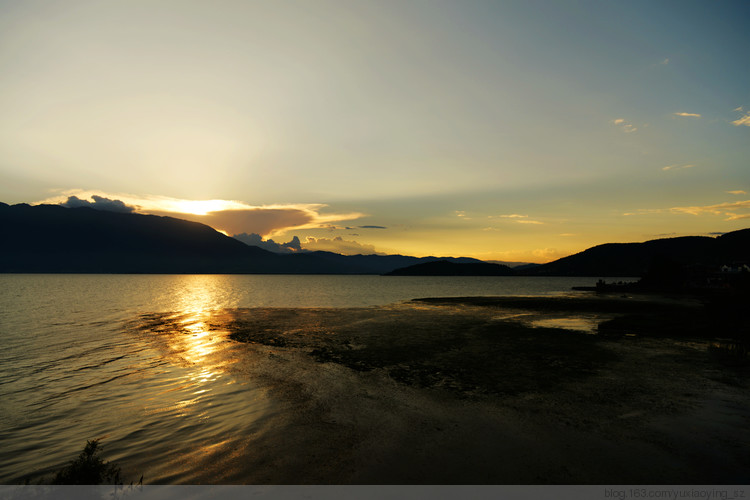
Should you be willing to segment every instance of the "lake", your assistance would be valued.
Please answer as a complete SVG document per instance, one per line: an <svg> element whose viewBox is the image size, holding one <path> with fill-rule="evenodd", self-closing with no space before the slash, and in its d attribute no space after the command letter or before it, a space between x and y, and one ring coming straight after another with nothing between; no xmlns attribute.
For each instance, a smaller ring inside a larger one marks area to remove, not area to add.
<svg viewBox="0 0 750 500"><path fill-rule="evenodd" d="M572 294L570 287L592 285L595 278L499 277L422 277L243 275L0 275L0 484L49 480L55 471L77 456L88 439L101 438L105 458L123 465L124 480L136 480L143 473L148 483L196 483L215 476L230 482L243 482L242 471L233 472L221 464L263 443L263 435L283 417L284 405L275 404L266 387L253 378L247 368L254 356L247 345L230 340L225 331L210 322L215 311L242 308L352 308L388 305L420 297ZM170 320L155 327L148 321L155 315Z"/></svg>

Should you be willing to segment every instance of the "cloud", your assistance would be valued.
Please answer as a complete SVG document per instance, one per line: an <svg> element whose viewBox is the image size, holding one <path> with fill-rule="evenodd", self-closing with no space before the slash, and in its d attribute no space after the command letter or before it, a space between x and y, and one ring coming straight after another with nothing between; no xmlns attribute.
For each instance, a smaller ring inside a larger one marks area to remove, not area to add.
<svg viewBox="0 0 750 500"><path fill-rule="evenodd" d="M82 199L75 196L69 196L66 201L59 205L69 208L86 207L99 210L126 213L131 213L135 211L136 207L127 205L121 200L115 200L96 195L92 195L93 202Z"/></svg>
<svg viewBox="0 0 750 500"><path fill-rule="evenodd" d="M544 248L542 249L536 249L532 251L533 256L542 262L550 262L556 260L565 256L566 254L563 253L554 248Z"/></svg>
<svg viewBox="0 0 750 500"><path fill-rule="evenodd" d="M611 121L613 124L621 128L622 131L626 133L631 133L639 130L633 125L622 118L618 118Z"/></svg>
<svg viewBox="0 0 750 500"><path fill-rule="evenodd" d="M685 214L697 216L709 215L725 217L724 221L730 221L750 218L750 213L740 213L746 211L750 211L750 200L722 203L713 205L673 207L666 209L639 209L635 212L624 213L624 216L645 215L671 213L672 214Z"/></svg>
<svg viewBox="0 0 750 500"><path fill-rule="evenodd" d="M189 200L157 196L141 196L125 194L112 195L104 193L79 190L70 190L59 196L37 203L67 203L66 199L75 198L78 202L89 203L79 199L92 197L98 205L98 199L111 203L100 203L114 208L119 203L140 213L173 217L206 224L217 230L230 234L257 234L267 238L294 229L304 229L328 227L336 222L357 219L366 215L358 212L336 213L324 213L325 204L291 204L251 205L243 202L231 200Z"/></svg>
<svg viewBox="0 0 750 500"><path fill-rule="evenodd" d="M736 108L732 111L740 112L744 111L744 110L743 106L740 106Z"/></svg>
<svg viewBox="0 0 750 500"><path fill-rule="evenodd" d="M747 194L747 192L743 190L736 190L732 191L727 191L727 193L737 195L743 195Z"/></svg>
<svg viewBox="0 0 750 500"><path fill-rule="evenodd" d="M663 209L638 209L634 212L626 212L621 215L626 216L630 216L647 215L657 213L663 213L666 211Z"/></svg>
<svg viewBox="0 0 750 500"><path fill-rule="evenodd" d="M663 171L676 170L692 168L696 166L695 164L673 164L675 165L671 165L663 167L662 168Z"/></svg>
<svg viewBox="0 0 750 500"><path fill-rule="evenodd" d="M693 113L681 112L680 112L673 113L674 116L681 117L697 118L701 118L702 116L701 114Z"/></svg>
<svg viewBox="0 0 750 500"><path fill-rule="evenodd" d="M358 228L363 229L386 229L388 228L384 226L370 225L364 225L362 226L358 226Z"/></svg>
<svg viewBox="0 0 750 500"><path fill-rule="evenodd" d="M746 201L731 202L705 206L674 207L669 209L670 212L675 213L682 213L694 215L704 215L708 214L713 215L722 215L730 217L725 220L734 220L742 218L746 218L750 215L737 215L735 212L739 210L750 210L750 200L744 200Z"/></svg>
<svg viewBox="0 0 750 500"><path fill-rule="evenodd" d="M246 206L240 209L222 210L209 212L204 215L179 213L173 213L149 211L157 215L167 215L203 223L215 228L223 230L231 234L254 233L269 237L295 229L321 228L330 227L332 222L355 219L365 215L360 213L326 214L320 213L327 205L321 204L290 204L288 205Z"/></svg>
<svg viewBox="0 0 750 500"><path fill-rule="evenodd" d="M540 221L534 220L530 220L528 215L518 214L505 214L501 215L488 216L488 218L502 218L513 219L516 223L527 224L536 224L539 225L545 223Z"/></svg>
<svg viewBox="0 0 750 500"><path fill-rule="evenodd" d="M666 58L659 64L664 65L668 65L670 61L669 58Z"/></svg>
<svg viewBox="0 0 750 500"><path fill-rule="evenodd" d="M203 223L217 229L223 230L230 234L254 233L266 236L271 236L278 232L293 228L301 228L314 226L315 214L308 210L292 207L267 208L263 207L249 207L243 210L227 210L210 212L205 215L185 214L165 212L150 212L156 215L165 215Z"/></svg>
<svg viewBox="0 0 750 500"><path fill-rule="evenodd" d="M373 254L384 255L382 252L378 252L373 245L365 244L350 240L345 240L339 236L331 239L327 238L317 238L308 236L302 244L303 250L314 251L325 251L337 253L345 255L356 255L358 254L369 255Z"/></svg>
<svg viewBox="0 0 750 500"><path fill-rule="evenodd" d="M733 125L738 126L750 126L750 112L747 112L744 116L736 120L731 122ZM741 111L743 109L739 108L737 108Z"/></svg>
<svg viewBox="0 0 750 500"><path fill-rule="evenodd" d="M278 244L271 239L265 240L258 234L254 233L249 234L245 233L232 235L232 237L248 245L260 247L262 249L277 253L291 253L303 251L298 237L294 236L290 242Z"/></svg>

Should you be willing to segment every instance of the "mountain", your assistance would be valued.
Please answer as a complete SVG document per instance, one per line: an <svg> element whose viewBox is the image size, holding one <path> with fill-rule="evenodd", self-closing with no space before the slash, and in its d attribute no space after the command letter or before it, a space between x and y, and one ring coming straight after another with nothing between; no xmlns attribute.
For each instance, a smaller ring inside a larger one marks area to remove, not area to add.
<svg viewBox="0 0 750 500"><path fill-rule="evenodd" d="M744 229L715 237L691 236L652 240L640 243L610 243L596 246L579 253L542 265L516 270L523 275L556 276L641 277L656 267L673 266L688 266L701 265L714 267L738 261L750 262L750 229Z"/></svg>
<svg viewBox="0 0 750 500"><path fill-rule="evenodd" d="M279 255L250 246L223 235L206 225L174 218L98 210L86 207L68 208L55 205L10 205L2 204L0 208L0 232L3 242L0 246L0 272L101 273L256 273L269 272L279 267Z"/></svg>
<svg viewBox="0 0 750 500"><path fill-rule="evenodd" d="M436 257L421 258L397 255L362 255L346 256L329 252L310 252L279 254L248 245L218 232L206 225L175 218L99 210L88 207L68 208L57 205L8 205L0 202L0 273L179 273L324 274L381 274L416 263L440 259ZM448 258L455 262L482 262L471 258Z"/></svg>
<svg viewBox="0 0 750 500"><path fill-rule="evenodd" d="M515 275L514 271L510 267L498 264L481 262L477 263L462 263L452 262L445 260L426 262L402 268L386 273L389 276L504 276Z"/></svg>
<svg viewBox="0 0 750 500"><path fill-rule="evenodd" d="M644 276L650 271L690 265L718 266L735 262L750 262L750 229L731 232L718 237L685 237L655 240L639 243L611 243L597 246L547 264L523 266L513 269L468 258L413 257L398 255L362 255L346 256L329 252L273 253L226 236L203 224L169 217L97 210L89 207L67 208L55 205L0 204L0 272L69 273L250 273L303 274L385 274L395 270L437 261L442 262L408 271L415 274L466 275L473 274L543 276Z"/></svg>

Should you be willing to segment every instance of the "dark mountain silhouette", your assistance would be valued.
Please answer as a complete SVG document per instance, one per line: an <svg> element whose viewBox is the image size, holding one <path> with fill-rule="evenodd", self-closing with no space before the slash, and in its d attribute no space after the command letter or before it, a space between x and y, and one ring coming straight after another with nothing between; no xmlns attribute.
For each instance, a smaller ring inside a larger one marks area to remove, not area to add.
<svg viewBox="0 0 750 500"><path fill-rule="evenodd" d="M321 272L331 273L360 274L385 274L395 269L409 266L420 263L442 260L459 263L479 263L483 262L473 258L431 257L417 257L397 255L343 255L330 252L316 251L282 255L287 269L307 269L314 263ZM303 271L288 271L292 272L305 272Z"/></svg>
<svg viewBox="0 0 750 500"><path fill-rule="evenodd" d="M534 266L538 264L536 264L525 262L502 261L496 260L488 260L484 262L496 264L504 265L514 269L529 266Z"/></svg>
<svg viewBox="0 0 750 500"><path fill-rule="evenodd" d="M750 263L750 228L714 237L693 236L653 240L640 243L610 243L596 246L579 253L545 264L529 264L510 269L504 266L502 271L486 267L493 264L485 263L474 268L453 266L448 263L434 263L430 265L416 265L388 273L396 275L508 275L531 276L581 276L604 277L643 277L644 284L654 283L662 287L668 283L678 288L677 282L682 282L692 271L686 268L707 270L735 262Z"/></svg>
<svg viewBox="0 0 750 500"><path fill-rule="evenodd" d="M385 274L398 269L436 261L446 261L410 272L425 274L456 275L480 275L573 276L649 276L664 280L686 266L715 267L736 262L750 263L750 228L715 237L685 237L655 240L639 243L613 243L601 245L547 264L526 266L513 269L468 258L413 257L398 255L362 255L346 256L329 252L308 252L277 254L246 244L224 235L205 225L176 218L99 210L88 207L68 208L56 205L8 205L0 202L0 272L101 273L269 273L292 274Z"/></svg>
<svg viewBox="0 0 750 500"><path fill-rule="evenodd" d="M480 262L478 263L462 263L452 262L444 260L422 263L402 268L386 273L389 276L504 276L515 275L514 271L510 267L498 264Z"/></svg>
<svg viewBox="0 0 750 500"><path fill-rule="evenodd" d="M524 264L517 266L508 266L513 268L517 273L520 272L524 272L530 269L531 269L535 268L543 264L531 263L527 263L529 264Z"/></svg>
<svg viewBox="0 0 750 500"><path fill-rule="evenodd" d="M691 236L652 240L641 243L610 243L596 246L579 253L542 265L516 270L523 275L556 276L619 276L642 277L648 273L669 267L680 267L700 265L714 267L737 261L750 261L750 228L728 233L714 238L710 237Z"/></svg>
<svg viewBox="0 0 750 500"><path fill-rule="evenodd" d="M31 206L24 204L10 206L3 204L0 208L0 229L4 240L0 248L0 272L105 273L229 273L270 272L279 267L277 255L242 243L226 236L205 225L174 218L98 210L86 207L70 208L54 205Z"/></svg>
<svg viewBox="0 0 750 500"><path fill-rule="evenodd" d="M8 205L0 202L0 232L2 236L0 247L0 272L39 273L263 273L286 274L379 274L416 263L439 259L435 257L420 258L397 255L393 256L365 255L346 256L328 252L310 252L287 254L276 254L226 236L203 224L167 217L100 210L89 207L68 208L57 205ZM456 258L455 262L481 262L475 259Z"/></svg>

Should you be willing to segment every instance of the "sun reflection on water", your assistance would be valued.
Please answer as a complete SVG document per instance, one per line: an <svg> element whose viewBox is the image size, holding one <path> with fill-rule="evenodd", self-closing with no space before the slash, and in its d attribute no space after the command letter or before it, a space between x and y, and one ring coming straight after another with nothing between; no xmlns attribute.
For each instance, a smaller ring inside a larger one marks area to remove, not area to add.
<svg viewBox="0 0 750 500"><path fill-rule="evenodd" d="M211 329L210 320L212 314L219 306L219 288L216 276L195 275L197 276L186 276L184 286L177 298L176 310L179 315L179 325L184 334L178 337L180 343L177 347L187 361L196 364L203 364L200 374L195 380L204 381L210 380L217 375L210 367L204 364L212 353L216 351L218 343L222 341L224 332Z"/></svg>
<svg viewBox="0 0 750 500"><path fill-rule="evenodd" d="M216 382L221 379L230 361L221 345L225 343L228 333L217 318L222 307L221 276L197 275L181 277L179 287L173 288L174 308L172 313L162 315L158 314L151 316L149 324L146 329L159 334L170 357L184 368L174 371L175 377L159 397L152 400L160 407L147 410L151 412L170 412L179 417L195 411L200 401L213 397L212 392L216 391ZM176 398L170 398L165 395L173 391L180 395Z"/></svg>

